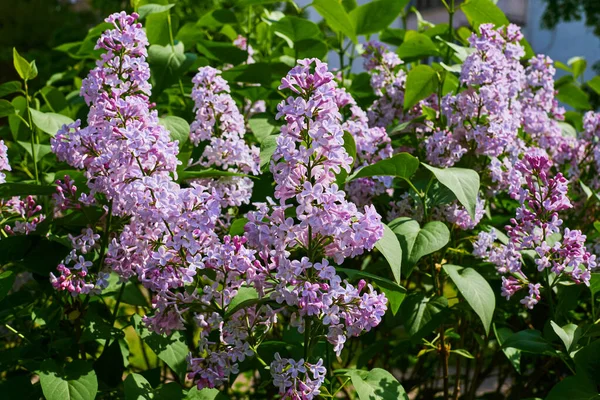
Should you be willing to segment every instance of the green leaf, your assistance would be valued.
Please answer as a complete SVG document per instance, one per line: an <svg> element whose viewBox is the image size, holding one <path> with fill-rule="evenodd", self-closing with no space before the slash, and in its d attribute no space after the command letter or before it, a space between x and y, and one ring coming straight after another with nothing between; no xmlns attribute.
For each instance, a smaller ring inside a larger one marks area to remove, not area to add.
<svg viewBox="0 0 600 400"><path fill-rule="evenodd" d="M408 396L400 383L385 369L375 368L370 371L351 370L346 373L351 379L352 383L360 400L409 400Z"/></svg>
<svg viewBox="0 0 600 400"><path fill-rule="evenodd" d="M521 351L515 348L510 347L506 348L502 347L502 350L507 358L519 374L521 373L520 369L521 359ZM502 346L505 340L512 335L513 335L513 331L506 327L498 328L497 329L496 324L493 325L495 335L499 345Z"/></svg>
<svg viewBox="0 0 600 400"><path fill-rule="evenodd" d="M260 150L260 165L261 169L268 168L271 158L277 147L277 139L278 135L270 135L263 139L261 143Z"/></svg>
<svg viewBox="0 0 600 400"><path fill-rule="evenodd" d="M0 198L9 198L15 196L40 195L51 195L56 193L56 186L43 186L34 184L20 183L5 183L0 185Z"/></svg>
<svg viewBox="0 0 600 400"><path fill-rule="evenodd" d="M12 271L8 270L5 271L1 273L0 274L0 301L3 300L11 289L14 283L16 276Z"/></svg>
<svg viewBox="0 0 600 400"><path fill-rule="evenodd" d="M449 352L457 354L468 359L474 359L474 357L471 353L464 349L455 349L457 350L452 350Z"/></svg>
<svg viewBox="0 0 600 400"><path fill-rule="evenodd" d="M218 390L219 389L215 389L205 388L200 390L196 387L191 388L184 400L225 400L229 398Z"/></svg>
<svg viewBox="0 0 600 400"><path fill-rule="evenodd" d="M502 344L502 348L514 348L525 352L537 354L542 354L556 356L556 351L552 345L547 340L542 337L541 332L534 330L523 330L515 333L508 337Z"/></svg>
<svg viewBox="0 0 600 400"><path fill-rule="evenodd" d="M592 300L594 299L596 294L600 291L600 273L591 273L590 285L589 287L592 294ZM600 231L600 222L596 221L594 222L594 226L599 233Z"/></svg>
<svg viewBox="0 0 600 400"><path fill-rule="evenodd" d="M22 87L21 82L17 81L10 81L4 83L0 85L0 98L20 91Z"/></svg>
<svg viewBox="0 0 600 400"><path fill-rule="evenodd" d="M247 61L248 57L247 51L241 49L230 43L202 40L197 40L197 48L200 53L209 59L228 64L238 65Z"/></svg>
<svg viewBox="0 0 600 400"><path fill-rule="evenodd" d="M379 38L382 42L390 44L395 46L399 46L403 43L405 34L406 34L406 29L390 28L386 28L379 34Z"/></svg>
<svg viewBox="0 0 600 400"><path fill-rule="evenodd" d="M196 170L191 169L189 170L178 171L178 181L180 182L191 179L210 178L233 177L244 177L249 176L245 174L214 169L210 169Z"/></svg>
<svg viewBox="0 0 600 400"><path fill-rule="evenodd" d="M38 72L35 63L35 61L29 62L19 54L15 47L13 50L13 62L15 69L21 78L26 81L32 79L36 77Z"/></svg>
<svg viewBox="0 0 600 400"><path fill-rule="evenodd" d="M476 51L474 48L461 46L451 42L449 42L443 39L439 36L436 36L436 39L441 41L454 50L454 55L462 62L471 54L472 54Z"/></svg>
<svg viewBox="0 0 600 400"><path fill-rule="evenodd" d="M600 367L600 340L597 340L579 350L574 356L574 360L575 362L577 375L586 376L591 381L598 385L600 384L600 376L597 374Z"/></svg>
<svg viewBox="0 0 600 400"><path fill-rule="evenodd" d="M344 141L344 148L349 156L352 157L354 163L357 159L357 151L356 144L354 138L351 133L347 132L349 131L344 131L343 139Z"/></svg>
<svg viewBox="0 0 600 400"><path fill-rule="evenodd" d="M54 113L46 112L41 112L34 109L30 109L33 123L41 130L49 135L54 136L63 125L70 124L74 122L72 119L64 115Z"/></svg>
<svg viewBox="0 0 600 400"><path fill-rule="evenodd" d="M399 46L396 52L401 59L416 59L431 56L435 56L439 55L439 50L429 36L415 31L407 31L404 37L403 43Z"/></svg>
<svg viewBox="0 0 600 400"><path fill-rule="evenodd" d="M375 246L383 255L390 265L395 281L399 284L401 280L402 249L396 235L385 223L383 226L384 230L383 237L376 242Z"/></svg>
<svg viewBox="0 0 600 400"><path fill-rule="evenodd" d="M480 180L479 175L475 170L460 168L449 168L441 169L423 163L424 166L431 171L441 184L449 189L455 195L457 199L466 209L471 217L474 219L476 210Z"/></svg>
<svg viewBox="0 0 600 400"><path fill-rule="evenodd" d="M443 265L443 270L447 273L467 302L479 317L483 324L487 335L489 331L491 325L495 306L495 296L493 291L488 282L473 268L464 268L459 266L448 264Z"/></svg>
<svg viewBox="0 0 600 400"><path fill-rule="evenodd" d="M545 400L595 400L600 399L596 385L584 376L574 375L576 376L568 376L554 386L548 395Z"/></svg>
<svg viewBox="0 0 600 400"><path fill-rule="evenodd" d="M586 83L593 91L600 95L600 76L596 76L587 82Z"/></svg>
<svg viewBox="0 0 600 400"><path fill-rule="evenodd" d="M125 369L121 347L119 340L113 340L108 347L105 347L101 355L94 363L94 369L96 372L98 379L109 387L114 388L118 386L122 381L122 376Z"/></svg>
<svg viewBox="0 0 600 400"><path fill-rule="evenodd" d="M357 40L353 23L343 6L339 1L333 0L314 0L312 5L315 9L325 20L331 29L337 32L341 32L355 43L357 43Z"/></svg>
<svg viewBox="0 0 600 400"><path fill-rule="evenodd" d="M349 12L349 17L353 24L357 35L366 35L378 32L386 28L395 21L408 2L408 0L376 0L365 3Z"/></svg>
<svg viewBox="0 0 600 400"><path fill-rule="evenodd" d="M196 55L189 53L184 53L184 47L183 43L179 42L174 46L151 45L148 50L148 61L152 73L153 95L158 95L166 88L177 81L184 73L188 71L191 66L196 59Z"/></svg>
<svg viewBox="0 0 600 400"><path fill-rule="evenodd" d="M217 9L203 15L198 21L195 25L198 27L206 27L215 29L228 24L234 25L238 23L236 16L234 12L228 9Z"/></svg>
<svg viewBox="0 0 600 400"><path fill-rule="evenodd" d="M226 315L229 316L242 309L254 305L264 300L260 299L258 293L255 288L249 287L241 287L235 296L227 307Z"/></svg>
<svg viewBox="0 0 600 400"><path fill-rule="evenodd" d="M406 217L400 217L389 223L389 226L397 236L402 249L403 261L405 264L404 272L405 276L409 276L415 264L424 256L435 252L443 248L450 241L450 233L446 225L439 221L431 221L421 228L418 222Z"/></svg>
<svg viewBox="0 0 600 400"><path fill-rule="evenodd" d="M248 120L248 124L252 132L259 143L261 143L267 137L273 134L278 127L275 120L267 113L261 113L253 116Z"/></svg>
<svg viewBox="0 0 600 400"><path fill-rule="evenodd" d="M39 375L43 393L47 400L91 400L95 399L98 388L98 381L92 366L88 363L82 360L76 360L67 364L64 368L51 359L47 359L41 363L40 368Z"/></svg>
<svg viewBox="0 0 600 400"><path fill-rule="evenodd" d="M424 99L436 92L439 82L437 73L434 69L427 65L418 65L410 70L408 73L406 83L406 89L404 101L404 109L407 110L411 108L419 102L419 101Z"/></svg>
<svg viewBox="0 0 600 400"><path fill-rule="evenodd" d="M576 109L582 110L586 110L591 108L587 94L580 88L576 84L572 83L568 83L561 86L558 90L557 98L558 100L571 106Z"/></svg>
<svg viewBox="0 0 600 400"><path fill-rule="evenodd" d="M153 398L153 389L149 382L141 375L133 373L130 373L124 381L124 392L125 400L147 400Z"/></svg>
<svg viewBox="0 0 600 400"><path fill-rule="evenodd" d="M145 4L138 8L137 12L139 16L139 20L143 20L147 16L153 14L164 12L169 10L176 5L174 4L168 4L164 5L158 4Z"/></svg>
<svg viewBox="0 0 600 400"><path fill-rule="evenodd" d="M400 153L390 158L381 160L371 165L362 168L350 176L347 180L348 181L364 177L379 176L393 176L407 180L417 171L419 164L419 160L413 156L407 153Z"/></svg>
<svg viewBox="0 0 600 400"><path fill-rule="evenodd" d="M561 340L565 346L568 354L573 350L573 348L577 343L582 332L579 330L577 325L571 323L563 326L563 327L560 326L553 321L550 321L552 328L557 335Z"/></svg>
<svg viewBox="0 0 600 400"><path fill-rule="evenodd" d="M34 144L33 146L35 150L36 156L35 162L37 162L47 155L52 153L51 145L45 144ZM30 142L18 141L17 142L33 159L32 147Z"/></svg>
<svg viewBox="0 0 600 400"><path fill-rule="evenodd" d="M12 103L6 100L2 99L0 99L0 118L6 117L15 114L15 109Z"/></svg>
<svg viewBox="0 0 600 400"><path fill-rule="evenodd" d="M187 372L187 365L186 358L189 353L189 349L185 343L184 339L179 332L175 332L168 336L151 333L143 326L140 315L134 315L133 319L135 327L144 343L148 345L160 359L164 362L178 375L180 379L184 380Z"/></svg>
<svg viewBox="0 0 600 400"><path fill-rule="evenodd" d="M337 272L342 272L347 275L350 280L357 278L365 278L372 282L376 283L379 288L383 291L387 298L393 315L395 315L406 295L406 289L395 282L364 271L342 268L336 268Z"/></svg>
<svg viewBox="0 0 600 400"><path fill-rule="evenodd" d="M400 308L400 312L402 320L406 329L413 341L417 342L420 338L436 329L441 324L447 313L448 309L448 302L446 298L442 296L435 296L431 298L427 297L422 293L410 293L404 300Z"/></svg>
<svg viewBox="0 0 600 400"><path fill-rule="evenodd" d="M182 148L189 139L190 130L190 126L187 121L182 118L175 116L167 116L159 119L159 123L165 127L170 134L171 140L178 141L178 146L181 151Z"/></svg>
<svg viewBox="0 0 600 400"><path fill-rule="evenodd" d="M276 35L281 37L287 41L290 47L294 47L294 44L302 40L320 38L321 36L321 32L317 24L307 19L290 16L287 16L275 22L270 26Z"/></svg>
<svg viewBox="0 0 600 400"><path fill-rule="evenodd" d="M243 218L236 218L232 223L229 230L229 235L234 236L241 236L245 233L244 229L249 219L241 217Z"/></svg>
<svg viewBox="0 0 600 400"><path fill-rule="evenodd" d="M573 57L568 60L568 65L572 68L573 74L575 79L579 78L584 72L587 66L587 64L586 60L582 57Z"/></svg>
<svg viewBox="0 0 600 400"><path fill-rule="evenodd" d="M235 82L248 83L257 83L266 86L270 86L272 77L271 65L267 63L258 62L253 64L249 64L239 65L233 68L228 69L222 73L223 78L230 82L237 83Z"/></svg>

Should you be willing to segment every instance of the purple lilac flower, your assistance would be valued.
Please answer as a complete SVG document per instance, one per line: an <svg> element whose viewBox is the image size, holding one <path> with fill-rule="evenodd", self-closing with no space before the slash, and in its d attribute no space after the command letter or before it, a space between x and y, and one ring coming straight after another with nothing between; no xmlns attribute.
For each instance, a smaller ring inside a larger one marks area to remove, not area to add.
<svg viewBox="0 0 600 400"><path fill-rule="evenodd" d="M2 171L11 171L11 168L9 162L7 153L8 149L3 140L0 140L0 185L1 184L6 182L6 177L5 173L1 172Z"/></svg>
<svg viewBox="0 0 600 400"><path fill-rule="evenodd" d="M10 235L15 235L19 234L28 235L36 230L38 225L45 220L46 216L42 212L42 206L37 203L35 198L31 195L23 199L19 197L13 197L9 199L0 199L0 217L13 225L7 224L3 227L5 232Z"/></svg>
<svg viewBox="0 0 600 400"><path fill-rule="evenodd" d="M258 174L260 160L258 147L249 145L244 141L245 127L244 119L230 94L230 89L227 83L220 75L220 71L211 67L201 67L193 79L194 85L192 96L195 102L196 119L191 126L190 140L196 145L204 143L204 150L199 160L194 163L206 167L217 167L226 171L250 174ZM236 206L249 202L253 185L249 177L225 177L214 180L202 180L203 183L214 188L221 199L223 207Z"/></svg>
<svg viewBox="0 0 600 400"><path fill-rule="evenodd" d="M521 251L534 250L537 271L547 274L551 271L554 280L568 278L577 283L589 284L592 270L597 267L596 256L589 253L585 246L586 236L577 230L561 229L563 222L559 217L559 212L573 207L567 196L568 187L566 179L559 173L551 178L550 171L552 164L549 158L538 150L526 153L523 159L516 163L515 168L523 175L523 182L517 193L511 193L522 204L517 208L515 218L511 219L511 225L506 227L509 239L508 245L495 245L495 233L481 232L475 245L473 254L495 264L500 274L510 276L503 280L503 295L508 298L526 284L529 288L529 294L520 302L530 309L540 300L539 288L542 284L531 282L531 274L522 269ZM546 281L546 285L553 283Z"/></svg>
<svg viewBox="0 0 600 400"><path fill-rule="evenodd" d="M283 399L294 400L311 400L320 394L320 388L323 384L325 380L326 369L323 365L323 360L321 359L315 364L311 364L302 359L297 362L292 359L282 358L279 353L275 353L274 360L270 365L270 370L274 385L279 388L279 393Z"/></svg>

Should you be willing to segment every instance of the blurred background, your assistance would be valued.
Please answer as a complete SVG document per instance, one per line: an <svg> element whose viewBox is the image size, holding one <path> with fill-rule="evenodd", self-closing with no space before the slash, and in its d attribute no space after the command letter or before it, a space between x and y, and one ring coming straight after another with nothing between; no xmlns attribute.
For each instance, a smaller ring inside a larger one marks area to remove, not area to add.
<svg viewBox="0 0 600 400"><path fill-rule="evenodd" d="M122 10L132 11L130 0L0 0L0 83L17 79L12 63L12 46L28 59L35 59L40 73L39 85L50 77L52 71L59 71L74 62L65 53L54 50L58 45L82 40L90 28L96 25L111 12ZM521 26L525 35L536 53L543 53L566 64L571 57L580 56L585 58L588 66L584 79L589 79L600 72L600 0L497 0L497 5L504 11L511 21ZM235 0L170 0L177 5L174 10L181 26L187 18L195 20L217 3L234 5ZM447 22L447 13L441 0L411 0L406 11L413 7L421 14L421 22L428 21L435 24ZM416 29L420 18L413 12L407 12L406 17L398 19L394 25L398 28ZM459 12L454 19L455 27L468 26L465 16ZM315 21L322 19L311 7L303 11L305 16ZM309 5L312 0L300 0L296 2L301 8ZM362 68L362 61L356 60L353 69L359 72ZM329 60L332 67L337 67L338 59L336 55ZM358 5L365 3L369 0L357 0ZM158 0L154 3L167 3L167 0ZM565 72L558 69L558 77ZM283 3L280 8L287 7Z"/></svg>

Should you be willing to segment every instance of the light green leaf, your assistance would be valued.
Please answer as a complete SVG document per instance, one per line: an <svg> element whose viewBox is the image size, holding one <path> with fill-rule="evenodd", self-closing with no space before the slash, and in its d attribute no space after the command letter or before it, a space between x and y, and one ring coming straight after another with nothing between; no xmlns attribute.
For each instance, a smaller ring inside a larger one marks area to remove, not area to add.
<svg viewBox="0 0 600 400"><path fill-rule="evenodd" d="M568 65L572 68L573 74L575 79L578 79L584 72L587 66L587 63L584 57L573 57L568 60Z"/></svg>
<svg viewBox="0 0 600 400"><path fill-rule="evenodd" d="M381 160L371 165L362 168L350 176L347 180L348 181L364 177L379 176L392 176L401 178L407 180L415 173L419 165L419 160L413 156L407 153L400 153L390 158Z"/></svg>
<svg viewBox="0 0 600 400"><path fill-rule="evenodd" d="M454 50L455 55L461 62L465 60L468 56L476 51L474 48L461 46L451 42L449 42L443 39L439 36L436 36L436 39L441 41Z"/></svg>
<svg viewBox="0 0 600 400"><path fill-rule="evenodd" d="M398 48L396 52L401 59L416 59L431 56L435 56L439 55L439 51L437 47L430 37L422 33L414 31L407 31L404 37L404 41Z"/></svg>
<svg viewBox="0 0 600 400"><path fill-rule="evenodd" d="M244 230L246 223L247 225L248 219L243 217L241 218L236 218L231 224L229 231L229 235L234 236L241 236L244 234Z"/></svg>
<svg viewBox="0 0 600 400"><path fill-rule="evenodd" d="M569 83L560 86L558 90L557 99L564 103L565 103L576 109L581 110L586 110L591 107L588 96L583 90L573 83Z"/></svg>
<svg viewBox="0 0 600 400"><path fill-rule="evenodd" d="M346 373L351 379L352 384L360 400L408 400L408 396L400 383L387 371L379 368L375 368L368 372L359 370L351 370Z"/></svg>
<svg viewBox="0 0 600 400"><path fill-rule="evenodd" d="M215 389L205 388L200 390L196 387L191 388L184 400L225 400L229 398L218 390L219 389Z"/></svg>
<svg viewBox="0 0 600 400"><path fill-rule="evenodd" d="M267 137L273 134L278 127L275 120L270 116L266 113L261 113L253 116L248 120L248 124L257 141L260 143Z"/></svg>
<svg viewBox="0 0 600 400"><path fill-rule="evenodd" d="M376 242L375 246L383 255L390 265L395 280L399 285L401 277L402 249L396 235L385 223L383 226L384 230L383 237Z"/></svg>
<svg viewBox="0 0 600 400"><path fill-rule="evenodd" d="M76 360L68 364L64 368L51 359L47 359L41 363L40 368L38 372L43 393L47 400L94 400L96 396L98 388L98 383L96 375L91 365L83 360Z"/></svg>
<svg viewBox="0 0 600 400"><path fill-rule="evenodd" d="M197 170L191 169L180 171L178 171L178 182L180 182L191 179L211 178L232 177L247 177L248 175L241 173L219 170L210 168L206 169Z"/></svg>
<svg viewBox="0 0 600 400"><path fill-rule="evenodd" d="M35 61L29 62L19 54L15 47L13 49L13 62L15 69L21 78L26 81L33 79L37 76L38 72L37 68L35 64Z"/></svg>
<svg viewBox="0 0 600 400"><path fill-rule="evenodd" d="M455 349L457 350L452 350L449 352L457 354L468 359L474 359L474 357L471 353L464 349Z"/></svg>
<svg viewBox="0 0 600 400"><path fill-rule="evenodd" d="M319 38L322 36L318 25L307 19L290 16L287 16L275 22L270 26L276 35L281 37L287 41L290 47L294 47L294 44L303 40Z"/></svg>
<svg viewBox="0 0 600 400"><path fill-rule="evenodd" d="M178 141L178 146L181 151L182 148L189 139L190 131L190 126L187 121L182 118L175 116L167 116L159 119L159 123L166 128L170 135L172 141Z"/></svg>
<svg viewBox="0 0 600 400"><path fill-rule="evenodd" d="M38 111L34 109L30 109L33 123L41 130L49 135L54 136L63 125L70 124L74 122L72 119L64 115L54 113Z"/></svg>
<svg viewBox="0 0 600 400"><path fill-rule="evenodd" d="M495 296L493 291L488 282L473 268L464 268L459 266L448 264L443 265L443 270L447 273L467 302L480 318L488 335L491 324L495 307Z"/></svg>
<svg viewBox="0 0 600 400"><path fill-rule="evenodd" d="M357 40L355 32L355 27L349 16L341 3L335 0L314 0L312 4L315 9L325 20L331 29L337 32L341 32L355 43L357 43Z"/></svg>
<svg viewBox="0 0 600 400"><path fill-rule="evenodd" d="M153 14L160 13L171 9L176 4L164 4L166 5L158 4L145 4L138 8L137 12L139 16L139 20L143 20L147 16Z"/></svg>
<svg viewBox="0 0 600 400"><path fill-rule="evenodd" d="M238 311L251 306L255 305L259 303L264 303L268 301L268 298L260 298L255 288L249 287L242 287L238 289L238 292L227 307L226 318L234 314Z"/></svg>
<svg viewBox="0 0 600 400"><path fill-rule="evenodd" d="M550 321L552 328L557 335L561 340L565 346L567 353L571 352L578 341L582 331L579 330L577 325L571 323L563 326L563 327L560 326L553 321Z"/></svg>
<svg viewBox="0 0 600 400"><path fill-rule="evenodd" d="M260 150L260 165L261 169L268 168L271 158L277 147L277 139L278 135L270 135L263 139L261 143Z"/></svg>
<svg viewBox="0 0 600 400"><path fill-rule="evenodd" d="M365 3L354 9L349 13L349 17L353 24L357 35L366 35L378 32L388 27L400 14L408 2L408 0L374 0Z"/></svg>
<svg viewBox="0 0 600 400"><path fill-rule="evenodd" d="M586 83L593 91L600 95L600 76L596 76L594 77Z"/></svg>
<svg viewBox="0 0 600 400"><path fill-rule="evenodd" d="M419 102L419 101L424 99L436 92L439 82L438 75L434 69L427 65L418 65L410 70L408 73L406 83L406 89L404 101L404 109L407 110L411 108Z"/></svg>
<svg viewBox="0 0 600 400"><path fill-rule="evenodd" d="M441 169L423 163L424 166L431 171L441 184L448 188L455 195L457 199L466 209L473 220L474 219L476 210L480 181L479 175L475 170L460 168L449 168Z"/></svg>
<svg viewBox="0 0 600 400"><path fill-rule="evenodd" d="M34 144L33 146L35 150L36 156L35 162L37 162L47 155L52 153L51 145L45 144ZM32 150L32 146L30 142L18 141L16 142L33 158Z"/></svg>

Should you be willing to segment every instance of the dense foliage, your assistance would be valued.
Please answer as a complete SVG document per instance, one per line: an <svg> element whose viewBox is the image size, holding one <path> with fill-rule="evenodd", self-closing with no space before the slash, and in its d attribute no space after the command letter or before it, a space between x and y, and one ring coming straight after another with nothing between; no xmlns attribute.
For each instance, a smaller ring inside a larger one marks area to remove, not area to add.
<svg viewBox="0 0 600 400"><path fill-rule="evenodd" d="M448 24L434 25L420 19L417 31L389 28L396 19L407 15L406 1L378 0L359 6L352 1L316 0L306 8L260 0L242 0L231 4L151 3L137 0L130 10L112 14L79 41L62 44L54 49L70 61L65 71L56 71L45 84L38 82L38 66L13 49L13 63L20 80L0 84L0 178L0 393L7 398L87 399L314 399L318 398L381 399L585 399L600 398L595 367L600 356L595 296L600 289L597 254L600 249L600 115L591 110L588 92L600 93L600 76L582 83L583 58L557 65L569 73L555 81L554 61L543 55L535 55L523 35L490 0L447 1ZM464 12L472 27L453 28L454 14ZM302 17L309 8L324 18L320 25ZM338 56L341 69L331 69L323 59ZM364 72L354 72L360 59Z"/></svg>

